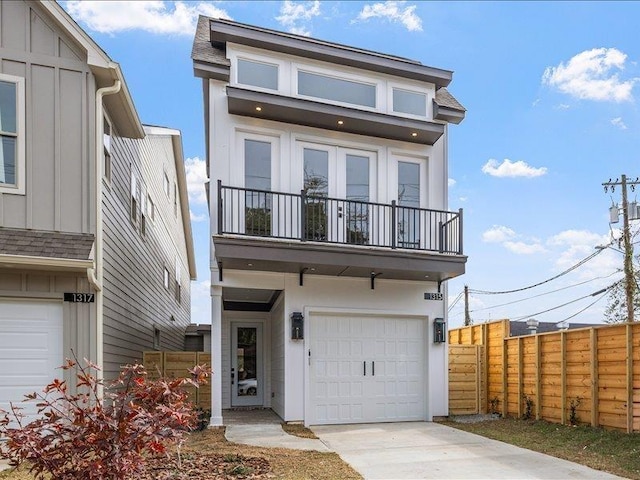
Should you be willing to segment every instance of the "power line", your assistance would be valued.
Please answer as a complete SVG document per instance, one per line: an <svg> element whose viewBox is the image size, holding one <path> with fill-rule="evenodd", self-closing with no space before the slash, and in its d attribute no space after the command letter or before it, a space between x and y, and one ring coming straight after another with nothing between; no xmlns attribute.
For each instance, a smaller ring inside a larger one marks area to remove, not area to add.
<svg viewBox="0 0 640 480"><path fill-rule="evenodd" d="M477 294L495 295L500 294L505 294L514 293L530 289L550 282L565 275L578 268L589 261L594 258L601 253L605 249L598 249L596 251L577 263L564 271L550 278L539 283L524 287L516 289L504 291L496 291L470 290L470 292Z"/></svg>
<svg viewBox="0 0 640 480"><path fill-rule="evenodd" d="M558 322L555 324L559 324L568 320L569 320L582 313L593 306L603 298L605 297L606 292L605 292L593 302L584 308L572 315Z"/></svg>
<svg viewBox="0 0 640 480"><path fill-rule="evenodd" d="M519 321L555 310L589 297L592 297L608 291L620 282L619 281L612 284L605 288L595 292L570 301L554 307L541 311L535 313L529 314L511 319L514 321Z"/></svg>
<svg viewBox="0 0 640 480"><path fill-rule="evenodd" d="M497 308L514 304L529 300L561 291L585 284L597 280L607 278L621 272L615 271L608 275L597 277L581 282L539 294L521 299L515 300L513 301L491 306L479 308L469 311L471 313Z"/></svg>
<svg viewBox="0 0 640 480"><path fill-rule="evenodd" d="M454 307L457 303L462 297L464 293L464 291L461 291L456 298L451 304L448 309L448 312L450 312Z"/></svg>

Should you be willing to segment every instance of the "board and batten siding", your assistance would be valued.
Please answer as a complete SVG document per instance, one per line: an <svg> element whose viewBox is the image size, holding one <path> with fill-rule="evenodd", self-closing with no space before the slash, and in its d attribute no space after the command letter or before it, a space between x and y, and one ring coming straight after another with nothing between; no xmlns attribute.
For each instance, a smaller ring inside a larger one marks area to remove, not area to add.
<svg viewBox="0 0 640 480"><path fill-rule="evenodd" d="M95 102L95 82L82 51L66 33L57 28L47 15L36 3L16 1L0 1L0 73L25 78L26 162L26 183L25 194L0 193L0 227L6 227L68 232L93 233L94 225L93 179L94 175L94 150L93 141Z"/></svg>
<svg viewBox="0 0 640 480"><path fill-rule="evenodd" d="M287 332L285 331L284 306L284 294L281 295L270 314L270 320L267 325L271 327L271 388L272 392L271 405L272 409L276 413L283 419L285 415L285 340Z"/></svg>
<svg viewBox="0 0 640 480"><path fill-rule="evenodd" d="M112 126L111 182L104 181L103 207L104 229L104 341L105 378L114 378L122 365L142 360L142 351L154 350L154 328L160 329L160 350L184 350L184 332L190 321L190 284L186 245L182 228L182 219L180 209L175 214L172 183L169 198L163 191L163 181L165 170L171 180L177 178L171 135L148 135L142 140L121 138ZM147 218L145 235L141 231L141 195L145 191L155 205L155 220ZM133 221L131 215L131 174L132 170L141 186L137 207L137 221ZM175 299L175 271L176 257L180 263L181 277L181 302ZM169 271L169 289L164 288L164 267Z"/></svg>

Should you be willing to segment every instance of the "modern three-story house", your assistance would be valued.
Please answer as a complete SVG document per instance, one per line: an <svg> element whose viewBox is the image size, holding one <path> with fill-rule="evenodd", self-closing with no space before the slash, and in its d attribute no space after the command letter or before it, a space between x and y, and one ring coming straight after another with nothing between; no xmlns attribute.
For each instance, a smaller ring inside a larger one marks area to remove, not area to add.
<svg viewBox="0 0 640 480"><path fill-rule="evenodd" d="M107 379L115 377L122 365L142 359L143 350L160 349L183 350L185 328L190 322L190 280L196 276L180 131L141 124L120 67L53 1L13 1L0 3L0 408L7 409L8 402L22 400L24 394L38 390L63 373L57 369L68 357L86 358L101 366ZM64 375L73 387L74 377L69 371Z"/></svg>
<svg viewBox="0 0 640 480"><path fill-rule="evenodd" d="M447 125L462 122L466 111L446 89L452 79L452 72L407 59L229 21L200 17L192 54L195 75L203 79L211 224L212 366L212 425L223 424L222 409L247 406L270 408L286 421L319 424L425 420L448 413L447 352L443 336L446 318L445 281L464 273L465 261L462 239L462 211L447 211L448 180Z"/></svg>

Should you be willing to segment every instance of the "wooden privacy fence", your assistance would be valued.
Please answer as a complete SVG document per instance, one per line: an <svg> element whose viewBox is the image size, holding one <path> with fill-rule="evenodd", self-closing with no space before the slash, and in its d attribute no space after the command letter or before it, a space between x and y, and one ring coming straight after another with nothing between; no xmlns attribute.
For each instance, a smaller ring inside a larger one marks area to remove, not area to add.
<svg viewBox="0 0 640 480"><path fill-rule="evenodd" d="M618 429L631 433L640 431L640 323L619 324L516 337L509 337L509 320L494 322L449 330L449 345L484 345L483 360L487 366L485 374L486 392L481 408L484 412L496 410L504 416L524 416L529 404L532 417L558 423L579 423Z"/></svg>
<svg viewBox="0 0 640 480"><path fill-rule="evenodd" d="M211 354L203 352L169 352L153 351L151 352L143 352L143 363L148 373L149 379L156 379L162 376L169 378L190 378L189 370L195 366L205 364L211 367ZM205 410L211 410L211 385L207 384L197 388L191 386L185 388L189 394L190 401L196 406Z"/></svg>
<svg viewBox="0 0 640 480"><path fill-rule="evenodd" d="M484 345L449 345L449 414L456 415L475 414L483 412L486 408L485 376Z"/></svg>

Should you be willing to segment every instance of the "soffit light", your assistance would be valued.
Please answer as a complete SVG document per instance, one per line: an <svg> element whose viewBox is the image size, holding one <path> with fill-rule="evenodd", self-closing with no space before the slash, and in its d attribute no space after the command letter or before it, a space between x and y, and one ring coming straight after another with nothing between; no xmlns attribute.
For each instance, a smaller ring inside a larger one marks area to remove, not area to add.
<svg viewBox="0 0 640 480"><path fill-rule="evenodd" d="M259 112L262 111L262 107L261 106L257 106L256 105L255 110Z"/></svg>

